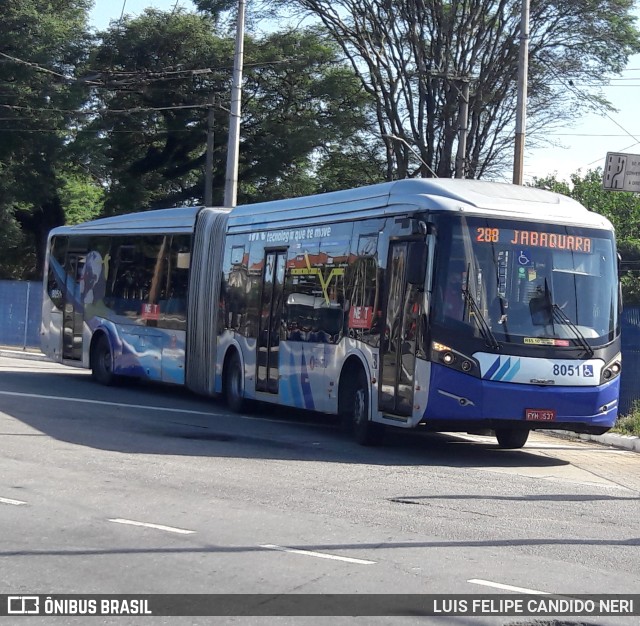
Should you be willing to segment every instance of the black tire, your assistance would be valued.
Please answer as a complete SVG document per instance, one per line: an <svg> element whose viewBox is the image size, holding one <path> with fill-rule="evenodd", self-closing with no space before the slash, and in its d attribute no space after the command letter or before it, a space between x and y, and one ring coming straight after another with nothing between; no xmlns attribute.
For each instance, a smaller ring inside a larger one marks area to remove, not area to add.
<svg viewBox="0 0 640 626"><path fill-rule="evenodd" d="M499 446L504 449L520 449L526 444L530 431L526 429L508 428L500 428L495 430L495 435L497 439Z"/></svg>
<svg viewBox="0 0 640 626"><path fill-rule="evenodd" d="M108 339L105 334L101 334L96 341L92 348L90 358L90 364L92 372L92 378L97 382L103 385L110 386L114 385L117 381L117 377L113 374L113 357Z"/></svg>
<svg viewBox="0 0 640 626"><path fill-rule="evenodd" d="M369 413L370 392L364 372L360 370L357 375L352 387L350 396L349 407L353 435L357 443L364 446L372 446L377 445L381 442L382 426L371 421Z"/></svg>
<svg viewBox="0 0 640 626"><path fill-rule="evenodd" d="M246 410L247 406L247 402L244 396L244 375L242 369L241 362L238 354L235 350L229 359L224 376L224 389L227 405L234 413L240 413Z"/></svg>

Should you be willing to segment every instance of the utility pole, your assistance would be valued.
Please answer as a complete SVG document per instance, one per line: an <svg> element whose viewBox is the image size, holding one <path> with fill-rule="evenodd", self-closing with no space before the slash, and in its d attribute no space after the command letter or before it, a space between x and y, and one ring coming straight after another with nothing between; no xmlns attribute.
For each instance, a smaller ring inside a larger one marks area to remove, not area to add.
<svg viewBox="0 0 640 626"><path fill-rule="evenodd" d="M224 207L236 207L237 197L239 140L241 107L243 60L245 11L245 0L238 0L238 8L234 63L229 130L224 200Z"/></svg>
<svg viewBox="0 0 640 626"><path fill-rule="evenodd" d="M207 134L205 176L204 203L208 207L212 206L213 200L213 161L214 139L214 115L215 117L214 104L215 100L213 94L211 94L208 112Z"/></svg>
<svg viewBox="0 0 640 626"><path fill-rule="evenodd" d="M459 132L458 147L456 159L455 178L466 178L466 150L468 127L469 89L469 79L463 79L462 84L462 88L459 93L460 97L459 112Z"/></svg>
<svg viewBox="0 0 640 626"><path fill-rule="evenodd" d="M518 74L515 147L513 175L513 183L519 185L523 185L523 174L524 152L526 121L528 70L529 30L529 16L530 0L522 0L521 13L520 40Z"/></svg>

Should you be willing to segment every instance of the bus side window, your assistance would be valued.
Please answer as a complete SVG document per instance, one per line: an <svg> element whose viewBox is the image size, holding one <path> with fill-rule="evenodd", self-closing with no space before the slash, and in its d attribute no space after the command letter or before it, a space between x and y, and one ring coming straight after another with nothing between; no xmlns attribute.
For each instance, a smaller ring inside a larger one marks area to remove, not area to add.
<svg viewBox="0 0 640 626"><path fill-rule="evenodd" d="M166 264L166 271L162 279L162 286L160 292L160 317L158 321L158 327L180 330L186 329L188 278L190 262L190 240L188 236L173 236L167 250L167 254L164 260Z"/></svg>
<svg viewBox="0 0 640 626"><path fill-rule="evenodd" d="M384 220L372 220L355 225L353 241L354 245L345 277L345 296L348 310L345 319L346 331L350 337L359 339L373 346L377 346L379 342L380 325L381 321L380 314L382 287L382 280L381 273L378 267L378 234L384 227Z"/></svg>

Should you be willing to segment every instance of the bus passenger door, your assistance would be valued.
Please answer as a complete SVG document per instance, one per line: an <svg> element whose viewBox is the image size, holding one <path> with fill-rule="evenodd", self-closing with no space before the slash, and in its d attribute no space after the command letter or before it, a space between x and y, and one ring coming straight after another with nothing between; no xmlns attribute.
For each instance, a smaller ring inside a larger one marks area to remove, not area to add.
<svg viewBox="0 0 640 626"><path fill-rule="evenodd" d="M402 416L412 415L415 377L416 345L421 310L421 286L408 283L408 266L411 241L391 242L389 250L386 274L386 288L383 335L380 343L379 410Z"/></svg>
<svg viewBox="0 0 640 626"><path fill-rule="evenodd" d="M256 367L256 390L277 394L279 390L279 348L283 309L283 294L286 260L286 250L279 250L275 251L267 251L265 257L262 291L260 309L259 329L257 342Z"/></svg>
<svg viewBox="0 0 640 626"><path fill-rule="evenodd" d="M69 253L66 260L66 279L67 283L64 297L63 316L62 359L82 360L83 336L83 310L81 298L80 287L86 256L85 254Z"/></svg>

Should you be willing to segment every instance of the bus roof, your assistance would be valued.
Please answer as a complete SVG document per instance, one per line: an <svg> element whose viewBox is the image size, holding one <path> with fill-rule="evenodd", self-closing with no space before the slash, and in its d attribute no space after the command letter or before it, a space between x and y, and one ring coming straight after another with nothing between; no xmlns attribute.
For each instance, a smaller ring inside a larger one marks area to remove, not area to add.
<svg viewBox="0 0 640 626"><path fill-rule="evenodd" d="M178 233L192 233L197 215L202 207L180 207L178 208L162 209L125 214L99 219L72 226L62 226L53 230L52 234L60 235L67 234L92 234L161 233L165 232Z"/></svg>
<svg viewBox="0 0 640 626"><path fill-rule="evenodd" d="M566 196L537 188L501 183L464 179L409 179L346 190L289 199L243 205L231 209L229 215L229 232L238 232L266 227L292 227L304 220L314 224L334 222L339 219L359 219L397 213L398 210L452 212L463 214L546 221L580 226L612 229L610 222L603 216L590 211L578 202ZM89 234L162 233L192 233L197 215L203 207L197 206L138 212L99 219L72 226L64 226L54 229L51 234Z"/></svg>
<svg viewBox="0 0 640 626"><path fill-rule="evenodd" d="M566 196L538 188L502 183L465 179L408 179L347 190L277 201L244 205L234 208L230 214L229 225L231 231L238 227L269 225L284 225L288 222L297 222L304 218L324 218L328 221L334 221L337 215L341 217L370 217L373 210L378 214L381 207L390 207L389 213L396 212L399 205L408 205L416 210L464 212L470 214L519 219L542 219L550 221L590 227L612 228L608 220L602 216L590 211L578 202Z"/></svg>

